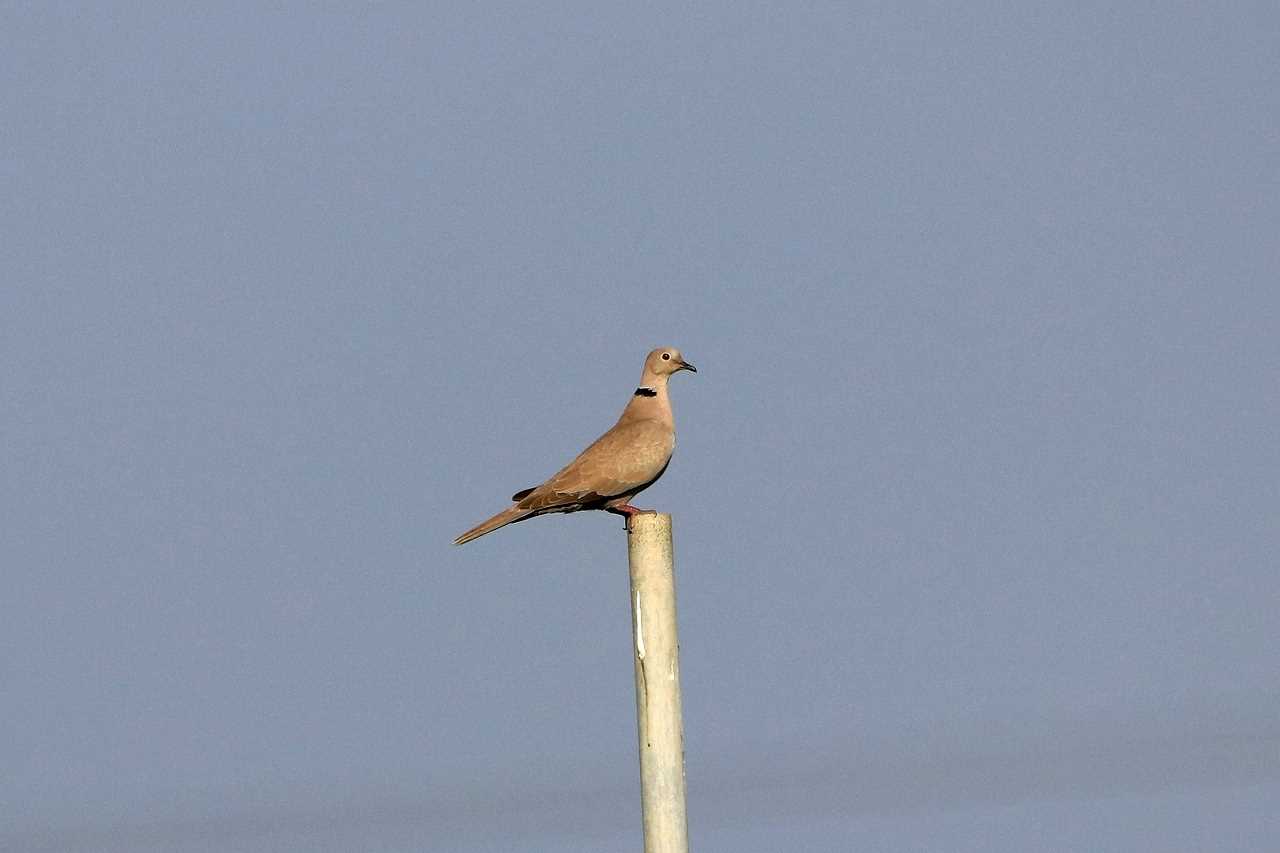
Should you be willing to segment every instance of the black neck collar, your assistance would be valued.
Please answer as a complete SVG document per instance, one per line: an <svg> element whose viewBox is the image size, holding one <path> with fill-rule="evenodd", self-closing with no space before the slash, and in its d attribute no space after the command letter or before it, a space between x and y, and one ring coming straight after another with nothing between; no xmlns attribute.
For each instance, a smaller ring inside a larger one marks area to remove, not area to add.
<svg viewBox="0 0 1280 853"><path fill-rule="evenodd" d="M641 386L636 389L633 396L646 397L653 397L657 395L657 391L652 388L645 386Z"/></svg>

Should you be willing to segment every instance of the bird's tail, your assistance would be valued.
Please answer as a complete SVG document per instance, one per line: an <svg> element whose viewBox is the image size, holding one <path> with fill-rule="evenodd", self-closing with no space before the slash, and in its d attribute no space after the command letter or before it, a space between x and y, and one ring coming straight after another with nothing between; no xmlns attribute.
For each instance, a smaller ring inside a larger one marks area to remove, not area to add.
<svg viewBox="0 0 1280 853"><path fill-rule="evenodd" d="M523 509L518 506L512 506L465 532L456 538L453 544L458 545L464 544L508 524L521 520L533 514L531 510Z"/></svg>

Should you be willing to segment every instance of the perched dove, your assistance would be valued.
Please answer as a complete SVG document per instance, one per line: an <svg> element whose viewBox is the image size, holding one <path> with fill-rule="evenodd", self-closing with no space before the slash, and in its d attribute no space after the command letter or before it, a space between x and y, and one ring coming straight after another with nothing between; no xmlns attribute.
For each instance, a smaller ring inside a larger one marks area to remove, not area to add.
<svg viewBox="0 0 1280 853"><path fill-rule="evenodd" d="M669 376L681 370L696 371L675 348L658 348L647 355L640 383L616 424L566 466L541 485L522 490L511 497L515 504L459 536L453 544L461 545L506 525L542 514L598 509L627 516L643 511L630 505L629 501L659 478L668 466L675 444L674 422L667 387Z"/></svg>

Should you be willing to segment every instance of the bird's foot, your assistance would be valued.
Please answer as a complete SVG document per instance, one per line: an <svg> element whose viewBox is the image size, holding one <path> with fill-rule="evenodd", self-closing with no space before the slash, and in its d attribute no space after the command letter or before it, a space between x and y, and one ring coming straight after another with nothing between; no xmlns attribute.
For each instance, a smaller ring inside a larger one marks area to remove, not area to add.
<svg viewBox="0 0 1280 853"><path fill-rule="evenodd" d="M607 508L607 511L625 516L624 528L630 533L632 517L638 514L656 514L658 510L646 509L642 509L626 504Z"/></svg>

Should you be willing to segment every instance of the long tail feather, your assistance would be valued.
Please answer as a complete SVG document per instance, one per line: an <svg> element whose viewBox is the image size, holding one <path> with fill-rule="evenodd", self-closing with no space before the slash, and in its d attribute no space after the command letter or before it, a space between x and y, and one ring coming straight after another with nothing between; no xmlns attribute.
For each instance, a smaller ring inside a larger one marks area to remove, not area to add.
<svg viewBox="0 0 1280 853"><path fill-rule="evenodd" d="M508 524L515 522L532 515L532 511L513 506L497 514L462 534L454 540L454 545L462 545Z"/></svg>

